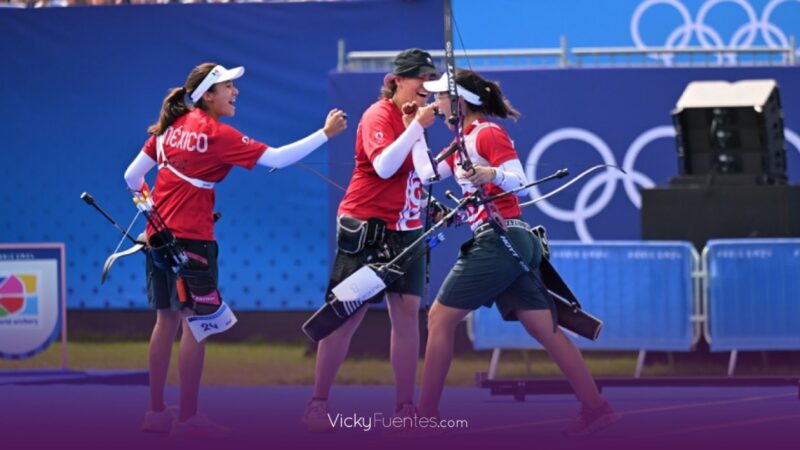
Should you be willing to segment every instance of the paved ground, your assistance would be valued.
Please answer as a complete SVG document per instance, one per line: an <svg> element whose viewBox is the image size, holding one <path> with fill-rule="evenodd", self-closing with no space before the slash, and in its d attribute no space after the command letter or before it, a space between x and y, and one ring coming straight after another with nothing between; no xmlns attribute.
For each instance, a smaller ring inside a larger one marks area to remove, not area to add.
<svg viewBox="0 0 800 450"><path fill-rule="evenodd" d="M0 384L0 448L9 450L21 448L98 449L126 448L137 449L277 449L304 448L369 450L446 448L625 449L734 449L743 448L763 450L800 448L800 404L797 387L690 388L686 387L606 388L603 393L625 417L615 426L590 438L561 438L559 431L577 411L578 404L572 395L530 395L525 402L517 402L509 397L491 397L487 390L475 388L453 388L446 391L442 407L443 418L467 420L468 426L443 432L391 432L375 421L369 431L367 419L389 418L393 402L393 389L389 387L336 387L331 402L333 412L362 419L358 428L340 427L334 434L312 435L305 432L299 420L310 393L310 387L222 387L204 388L201 397L202 408L216 421L233 426L234 432L230 438L205 441L171 439L164 436L139 433L138 426L146 408L147 387L139 385L68 385L64 384L30 385ZM177 399L177 390L169 389L168 397L174 403Z"/></svg>

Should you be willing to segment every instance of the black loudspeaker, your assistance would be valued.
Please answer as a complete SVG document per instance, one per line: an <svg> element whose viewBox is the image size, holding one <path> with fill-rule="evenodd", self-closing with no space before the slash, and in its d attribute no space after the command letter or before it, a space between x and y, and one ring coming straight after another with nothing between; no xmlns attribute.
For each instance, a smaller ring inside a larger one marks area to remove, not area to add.
<svg viewBox="0 0 800 450"><path fill-rule="evenodd" d="M679 176L670 180L670 185L753 184L785 184L787 180L783 117L778 87L774 80L745 80L732 83L721 81L690 82L682 94L672 115L678 143L678 166Z"/></svg>

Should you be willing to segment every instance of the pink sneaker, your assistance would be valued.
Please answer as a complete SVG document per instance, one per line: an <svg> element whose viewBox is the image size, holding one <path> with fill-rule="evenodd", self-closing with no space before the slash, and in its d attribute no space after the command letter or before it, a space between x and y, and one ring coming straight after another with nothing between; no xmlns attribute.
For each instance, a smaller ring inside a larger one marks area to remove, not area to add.
<svg viewBox="0 0 800 450"><path fill-rule="evenodd" d="M198 413L187 420L182 422L176 419L173 423L170 432L170 437L201 438L222 438L231 435L231 428L217 424L213 422L204 415Z"/></svg>
<svg viewBox="0 0 800 450"><path fill-rule="evenodd" d="M173 407L170 407L160 412L148 411L145 413L143 422L140 428L141 432L158 433L169 433L176 416L177 408Z"/></svg>
<svg viewBox="0 0 800 450"><path fill-rule="evenodd" d="M306 425L307 431L314 433L326 433L333 432L334 429L329 416L327 402L323 400L311 400L307 406L302 418L302 423Z"/></svg>
<svg viewBox="0 0 800 450"><path fill-rule="evenodd" d="M392 418L392 424L399 422L398 418L403 420L398 426L393 426L385 430L391 433L399 433L397 432L407 433L415 430L414 423L419 414L415 405L409 402L397 406Z"/></svg>
<svg viewBox="0 0 800 450"><path fill-rule="evenodd" d="M596 433L606 428L621 419L622 415L613 410L606 400L600 407L592 409L583 404L579 414L570 425L561 430L562 434L566 436L584 436Z"/></svg>

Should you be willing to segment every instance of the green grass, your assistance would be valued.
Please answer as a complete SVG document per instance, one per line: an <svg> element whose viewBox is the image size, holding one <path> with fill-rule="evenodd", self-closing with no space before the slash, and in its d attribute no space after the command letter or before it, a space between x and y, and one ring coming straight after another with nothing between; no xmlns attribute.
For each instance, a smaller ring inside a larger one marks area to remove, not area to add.
<svg viewBox="0 0 800 450"><path fill-rule="evenodd" d="M203 381L205 385L307 385L313 383L314 355L306 355L306 346L301 344L286 344L247 342L243 343L210 343L207 348L205 373ZM147 365L147 342L81 342L69 343L69 367L76 370L89 369L145 369ZM498 378L541 377L559 376L560 372L543 351L509 351L504 352L498 370ZM725 355L705 359L677 353L669 362L657 362L646 366L644 376L659 376L724 375L726 370ZM338 374L337 384L393 384L392 368L386 359L371 357L349 357ZM592 373L596 376L632 376L636 362L636 352L586 352L585 357ZM474 386L475 372L488 370L490 355L488 351L456 356L448 377L448 384L455 386ZM763 361L739 366L736 375L800 375L800 361L794 359L779 363ZM56 343L39 355L24 361L0 360L0 370L19 369L56 368L60 365L60 345ZM177 344L174 349L169 379L170 384L177 384Z"/></svg>

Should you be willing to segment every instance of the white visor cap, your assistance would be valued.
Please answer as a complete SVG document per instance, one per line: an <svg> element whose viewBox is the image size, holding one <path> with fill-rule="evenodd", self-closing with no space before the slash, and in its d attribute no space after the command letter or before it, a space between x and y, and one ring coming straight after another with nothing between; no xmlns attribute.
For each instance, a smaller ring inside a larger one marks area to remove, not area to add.
<svg viewBox="0 0 800 450"><path fill-rule="evenodd" d="M439 92L448 92L448 80L447 73L444 73L438 80L423 82L423 86L427 91L436 93ZM479 106L482 105L479 95L478 95L473 92L468 90L461 85L457 85L457 91L458 95L463 97L468 103Z"/></svg>
<svg viewBox="0 0 800 450"><path fill-rule="evenodd" d="M244 74L245 70L243 66L235 67L231 69L227 69L221 65L217 65L210 71L196 89L192 92L191 97L193 103L197 103L202 98L203 94L211 88L214 84L227 81L238 79Z"/></svg>

